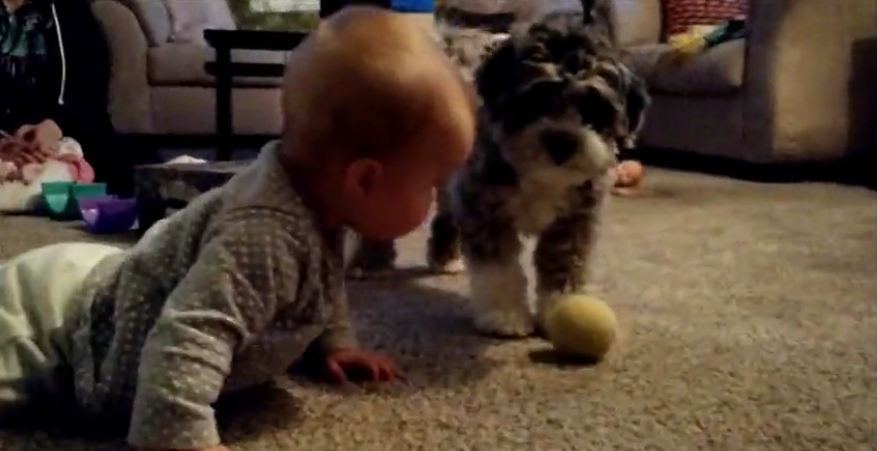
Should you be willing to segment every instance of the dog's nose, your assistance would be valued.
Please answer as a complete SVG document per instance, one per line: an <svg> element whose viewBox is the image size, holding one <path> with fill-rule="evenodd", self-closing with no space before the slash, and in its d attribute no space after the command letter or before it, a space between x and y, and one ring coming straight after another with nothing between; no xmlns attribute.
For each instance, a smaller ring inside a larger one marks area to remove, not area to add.
<svg viewBox="0 0 877 451"><path fill-rule="evenodd" d="M556 165L561 165L570 159L577 150L579 146L579 139L577 135L569 132L558 130L546 130L541 133L540 138L541 142L549 156Z"/></svg>

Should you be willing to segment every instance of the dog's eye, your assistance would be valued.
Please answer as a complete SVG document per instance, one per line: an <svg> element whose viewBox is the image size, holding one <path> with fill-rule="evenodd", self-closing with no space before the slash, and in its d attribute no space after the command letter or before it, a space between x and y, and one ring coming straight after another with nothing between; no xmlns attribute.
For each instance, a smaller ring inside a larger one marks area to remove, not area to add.
<svg viewBox="0 0 877 451"><path fill-rule="evenodd" d="M583 72L588 72L592 70L595 64L593 58L584 52L577 51L568 53L560 63L564 70L572 74L579 74Z"/></svg>
<svg viewBox="0 0 877 451"><path fill-rule="evenodd" d="M547 48L543 45L539 44L531 47L526 54L525 59L527 61L538 63L546 63L551 61L551 55Z"/></svg>
<svg viewBox="0 0 877 451"><path fill-rule="evenodd" d="M603 78L606 84L616 89L622 89L622 76L618 69L614 64L604 61L597 64L596 71L597 75Z"/></svg>
<svg viewBox="0 0 877 451"><path fill-rule="evenodd" d="M599 89L593 87L589 87L576 95L578 109L584 123L590 125L596 130L602 132L614 130L619 116L619 110L615 101Z"/></svg>
<svg viewBox="0 0 877 451"><path fill-rule="evenodd" d="M552 76L556 71L555 67L551 64L547 63L541 63L530 61L528 61L523 63L518 67L515 75L519 83L520 84L525 85L538 80L543 80Z"/></svg>
<svg viewBox="0 0 877 451"><path fill-rule="evenodd" d="M564 89L564 82L553 80L535 82L512 99L510 107L506 112L506 130L511 131L518 130L539 119L556 113L561 106L561 95Z"/></svg>
<svg viewBox="0 0 877 451"><path fill-rule="evenodd" d="M562 82L552 80L550 81L543 81L535 83L528 87L517 99L516 106L529 109L540 114L548 114L554 112L555 108L558 104L559 98L563 90L563 86Z"/></svg>

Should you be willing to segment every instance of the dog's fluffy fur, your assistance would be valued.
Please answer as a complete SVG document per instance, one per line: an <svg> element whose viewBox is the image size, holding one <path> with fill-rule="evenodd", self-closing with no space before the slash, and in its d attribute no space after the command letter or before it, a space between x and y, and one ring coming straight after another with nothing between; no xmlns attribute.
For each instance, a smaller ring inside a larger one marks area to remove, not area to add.
<svg viewBox="0 0 877 451"><path fill-rule="evenodd" d="M537 319L559 295L583 291L601 207L612 183L607 172L615 165L618 149L632 145L649 100L642 82L619 60L613 45L604 0L583 0L584 14L559 14L511 33L511 37L495 46L499 41L470 37L464 46L446 47L466 72L482 44L486 58L476 69L474 79L481 102L476 143L467 165L456 174L446 191L440 190L438 213L432 222L428 258L433 269L446 272L461 269L461 255L470 274L471 295L477 310L474 323L483 332L504 336L523 336L532 333L537 323L527 300L527 281L519 260L525 235L538 239L534 257L537 276ZM370 247L378 256L381 250L393 249L385 244Z"/></svg>
<svg viewBox="0 0 877 451"><path fill-rule="evenodd" d="M648 102L643 83L619 61L606 28L586 9L584 18L566 15L548 18L507 41L487 58L476 74L476 85L482 101L477 141L466 167L456 174L434 220L430 245L430 260L435 268L445 268L453 264L461 247L470 274L472 299L476 307L476 326L483 332L508 336L522 336L532 333L536 324L527 300L527 283L519 259L522 235L537 237L534 259L537 275L537 316L546 311L558 295L583 291L601 208L611 183L607 172L616 162L615 155L619 148L632 145Z"/></svg>

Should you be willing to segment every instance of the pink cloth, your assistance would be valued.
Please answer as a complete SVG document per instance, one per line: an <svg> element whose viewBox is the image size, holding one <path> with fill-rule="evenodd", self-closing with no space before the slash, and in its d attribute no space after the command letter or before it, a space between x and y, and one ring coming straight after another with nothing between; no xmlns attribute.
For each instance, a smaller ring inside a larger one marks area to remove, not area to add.
<svg viewBox="0 0 877 451"><path fill-rule="evenodd" d="M90 183L94 181L95 175L93 168L84 158L81 148L77 142L66 137L60 144L55 154L45 161L38 163L30 163L20 167L10 162L0 161L0 181L20 181L27 185L38 182L46 181L41 179L49 166L54 163L60 162L65 165L69 173L70 181L85 183Z"/></svg>
<svg viewBox="0 0 877 451"><path fill-rule="evenodd" d="M93 168L84 158L67 155L61 155L58 159L66 163L74 181L81 183L90 183L94 181L95 173Z"/></svg>
<svg viewBox="0 0 877 451"><path fill-rule="evenodd" d="M94 181L95 175L94 171L91 165L82 158L78 158L65 156L51 159L43 163L34 163L26 165L20 169L20 180L27 184L31 184L40 180L47 166L53 162L63 162L66 166L70 174L70 181L82 183L90 183Z"/></svg>

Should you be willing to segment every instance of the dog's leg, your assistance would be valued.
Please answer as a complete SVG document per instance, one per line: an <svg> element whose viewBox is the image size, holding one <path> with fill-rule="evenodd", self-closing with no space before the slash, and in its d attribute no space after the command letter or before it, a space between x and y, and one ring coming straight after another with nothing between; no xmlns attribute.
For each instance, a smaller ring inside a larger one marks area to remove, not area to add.
<svg viewBox="0 0 877 451"><path fill-rule="evenodd" d="M537 275L537 316L541 322L544 314L549 310L560 295L584 292L588 273L588 265L596 239L598 220L606 189L602 186L596 190L589 187L580 189L580 204L578 209L569 215L559 218L540 234L535 252L534 259Z"/></svg>
<svg viewBox="0 0 877 451"><path fill-rule="evenodd" d="M522 244L518 235L511 222L494 221L486 224L481 222L469 224L463 223L462 227L463 251L470 276L470 289L475 310L475 324L477 329L484 333L506 337L522 337L532 334L534 327L532 312L527 301L527 280L519 260Z"/></svg>
<svg viewBox="0 0 877 451"><path fill-rule="evenodd" d="M360 243L352 259L348 273L353 277L378 277L387 275L392 272L397 254L394 241L376 241L363 239Z"/></svg>
<svg viewBox="0 0 877 451"><path fill-rule="evenodd" d="M437 191L437 212L431 223L431 232L428 244L428 251L427 260L430 268L433 272L447 274L460 273L466 269L462 258L460 245L461 233L454 220L453 215L450 209L449 194L446 189L440 187Z"/></svg>

